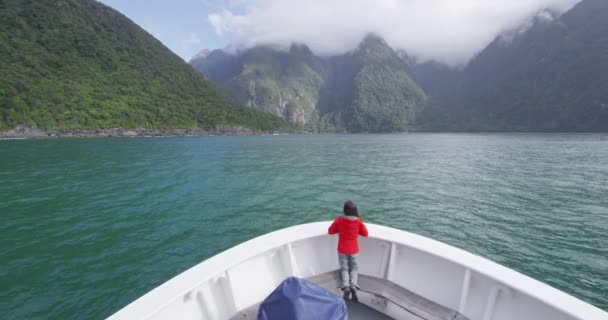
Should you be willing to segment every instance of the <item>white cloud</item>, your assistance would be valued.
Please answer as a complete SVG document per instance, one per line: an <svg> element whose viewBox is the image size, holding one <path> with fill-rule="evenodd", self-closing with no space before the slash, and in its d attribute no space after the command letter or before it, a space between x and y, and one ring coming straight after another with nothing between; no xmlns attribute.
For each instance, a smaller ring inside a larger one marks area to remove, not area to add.
<svg viewBox="0 0 608 320"><path fill-rule="evenodd" d="M401 49L422 60L437 60L453 65L464 64L503 31L515 28L525 23L540 11L547 8L562 13L581 0L361 0L211 0L220 9L207 17L218 34L228 37L235 47L249 47L262 44L283 47L287 47L292 43L306 43L316 54L327 55L339 54L354 49L367 33L377 33L396 49Z"/></svg>
<svg viewBox="0 0 608 320"><path fill-rule="evenodd" d="M241 33L241 29L247 29L248 20L245 16L234 15L231 11L225 10L220 14L216 13L208 15L208 20L214 28L216 33L221 36L226 33L233 34L237 34Z"/></svg>

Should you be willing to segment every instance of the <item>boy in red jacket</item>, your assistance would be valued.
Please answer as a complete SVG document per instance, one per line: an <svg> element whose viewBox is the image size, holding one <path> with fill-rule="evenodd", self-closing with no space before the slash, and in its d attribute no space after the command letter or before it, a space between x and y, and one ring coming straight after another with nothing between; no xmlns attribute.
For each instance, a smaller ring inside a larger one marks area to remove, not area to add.
<svg viewBox="0 0 608 320"><path fill-rule="evenodd" d="M351 200L345 202L343 210L344 215L336 218L328 230L329 235L339 233L338 251L338 255L341 272L341 287L345 299L350 299L351 292L353 302L358 302L356 290L360 289L357 284L358 276L358 268L356 258L359 251L358 242L358 236L360 235L364 237L368 237L368 231L361 219L356 206Z"/></svg>

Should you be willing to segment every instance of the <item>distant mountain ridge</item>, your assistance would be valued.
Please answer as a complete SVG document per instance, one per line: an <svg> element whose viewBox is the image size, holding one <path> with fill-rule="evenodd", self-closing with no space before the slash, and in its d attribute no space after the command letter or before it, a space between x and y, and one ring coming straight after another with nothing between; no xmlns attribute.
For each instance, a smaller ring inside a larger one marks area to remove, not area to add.
<svg viewBox="0 0 608 320"><path fill-rule="evenodd" d="M324 58L316 56L305 45L294 45L287 51L276 50L266 47L256 47L234 55L228 54L221 50L215 50L203 57L193 58L190 63L207 77L222 86L237 101L249 107L268 111L304 128L315 131L381 132L392 131L406 131L412 128L417 113L422 110L426 96L415 82L411 80L399 56L381 38L371 35L364 39L360 46L352 52L339 56Z"/></svg>
<svg viewBox="0 0 608 320"><path fill-rule="evenodd" d="M413 76L433 97L433 103L424 113L419 124L424 130L475 131L532 131L555 132L608 132L608 0L584 0L560 17L553 16L551 20L545 16L535 19L524 32L516 32L498 37L471 61L464 70L454 71L435 64L411 66L409 70Z"/></svg>
<svg viewBox="0 0 608 320"><path fill-rule="evenodd" d="M215 50L205 58L190 61L195 68L226 89L232 97L248 106L269 111L312 130L347 130L352 132L421 130L426 131L495 131L608 132L608 0L583 0L569 11L560 16L550 11L542 11L525 26L499 36L462 69L453 69L436 62L418 64L404 52L396 52L378 37L370 36L353 52L330 58L319 58L304 46L294 46L288 52L259 47L234 55Z"/></svg>
<svg viewBox="0 0 608 320"><path fill-rule="evenodd" d="M254 130L269 130L290 126L279 118L259 111L235 106L227 95L189 66L152 36L118 12L94 0L36 0L10 0L0 2L0 106L0 130L13 128L20 125L33 126L43 129L116 128L187 128L214 129L220 127L245 127Z"/></svg>

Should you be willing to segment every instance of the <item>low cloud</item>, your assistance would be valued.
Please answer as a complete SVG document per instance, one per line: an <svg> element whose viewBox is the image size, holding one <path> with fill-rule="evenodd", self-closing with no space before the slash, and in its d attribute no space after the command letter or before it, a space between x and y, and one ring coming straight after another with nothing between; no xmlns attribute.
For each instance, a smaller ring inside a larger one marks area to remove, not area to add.
<svg viewBox="0 0 608 320"><path fill-rule="evenodd" d="M228 38L234 48L246 48L258 45L271 45L285 48L294 43L305 43L316 53L322 55L340 54L355 48L366 34L374 33L382 37L394 48L403 50L422 61L435 60L454 66L465 64L497 36L505 31L515 29L529 22L531 18L546 9L562 14L581 0L512 0L506 1L484 0L280 0L213 0L218 10L208 16L208 20L218 34Z"/></svg>

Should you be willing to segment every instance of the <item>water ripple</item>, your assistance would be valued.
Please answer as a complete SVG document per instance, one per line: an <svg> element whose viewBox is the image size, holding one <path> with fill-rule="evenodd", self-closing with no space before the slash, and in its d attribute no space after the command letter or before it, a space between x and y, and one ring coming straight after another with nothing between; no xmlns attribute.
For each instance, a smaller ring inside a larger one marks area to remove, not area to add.
<svg viewBox="0 0 608 320"><path fill-rule="evenodd" d="M608 135L500 135L406 134L402 135L328 135L306 136L40 140L0 141L0 296L0 313L3 319L62 319L103 318L173 276L211 256L245 240L290 225L333 218L346 198L357 201L366 220L422 234L474 252L531 276L608 310Z"/></svg>

